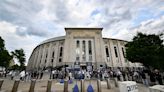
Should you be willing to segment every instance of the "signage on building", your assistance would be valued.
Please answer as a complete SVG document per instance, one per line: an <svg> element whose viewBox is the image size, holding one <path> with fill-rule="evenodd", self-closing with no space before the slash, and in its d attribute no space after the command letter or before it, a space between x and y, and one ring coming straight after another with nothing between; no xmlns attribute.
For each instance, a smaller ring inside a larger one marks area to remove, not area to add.
<svg viewBox="0 0 164 92"><path fill-rule="evenodd" d="M87 69L88 71L92 71L92 62L86 62Z"/></svg>
<svg viewBox="0 0 164 92"><path fill-rule="evenodd" d="M87 67L88 66L92 66L92 62L86 62Z"/></svg>
<svg viewBox="0 0 164 92"><path fill-rule="evenodd" d="M74 64L74 68L80 68L80 62L76 62L75 60Z"/></svg>
<svg viewBox="0 0 164 92"><path fill-rule="evenodd" d="M76 62L75 60L74 65L80 65L80 62Z"/></svg>

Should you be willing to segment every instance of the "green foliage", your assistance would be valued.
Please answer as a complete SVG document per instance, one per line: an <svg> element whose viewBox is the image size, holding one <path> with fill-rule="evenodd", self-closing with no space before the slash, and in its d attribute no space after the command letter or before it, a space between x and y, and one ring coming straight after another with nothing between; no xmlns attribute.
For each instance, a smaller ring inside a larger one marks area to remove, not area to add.
<svg viewBox="0 0 164 92"><path fill-rule="evenodd" d="M142 63L146 66L150 66L156 68L164 69L164 56L163 58L164 53L164 49L163 40L159 39L161 38L159 37L163 35L157 35L153 34L151 35L147 35L142 33L138 33L133 39L133 41L127 43L126 46L127 47L126 50L126 57L129 61L134 62L138 62Z"/></svg>
<svg viewBox="0 0 164 92"><path fill-rule="evenodd" d="M12 66L11 65L10 70L21 70L19 71L25 70L25 66L20 66L16 64Z"/></svg>
<svg viewBox="0 0 164 92"><path fill-rule="evenodd" d="M7 68L9 67L10 61L13 57L17 58L20 64L20 66L16 65L15 65L11 67L10 68L10 69L23 70L25 69L25 64L24 66L25 61L25 57L24 50L22 49L13 51L12 53L11 51L12 55L13 56L10 55L8 51L7 51L5 47L4 41L0 36L0 66Z"/></svg>
<svg viewBox="0 0 164 92"><path fill-rule="evenodd" d="M0 51L5 49L5 46L4 41L0 36Z"/></svg>
<svg viewBox="0 0 164 92"><path fill-rule="evenodd" d="M19 67L20 66L16 64L12 66L11 65L10 70L20 70Z"/></svg>
<svg viewBox="0 0 164 92"><path fill-rule="evenodd" d="M12 59L12 55L11 57L7 50L3 50L1 51L0 52L0 66L2 66L6 68L9 67L10 61Z"/></svg>
<svg viewBox="0 0 164 92"><path fill-rule="evenodd" d="M24 69L25 65L24 62L25 64L25 54L23 49L18 49L20 50L16 50L12 52L11 52L14 57L18 59L18 61L20 64L20 68L21 70Z"/></svg>
<svg viewBox="0 0 164 92"><path fill-rule="evenodd" d="M5 48L4 40L0 37L0 66L7 68L9 67L10 61L12 58L12 57Z"/></svg>

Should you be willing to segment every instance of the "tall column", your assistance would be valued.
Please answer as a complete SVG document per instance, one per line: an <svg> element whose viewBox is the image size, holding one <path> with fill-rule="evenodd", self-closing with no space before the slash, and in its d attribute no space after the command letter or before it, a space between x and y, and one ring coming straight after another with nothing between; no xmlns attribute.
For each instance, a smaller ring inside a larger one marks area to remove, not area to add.
<svg viewBox="0 0 164 92"><path fill-rule="evenodd" d="M88 45L88 40L86 40L86 62L89 62L89 58Z"/></svg>
<svg viewBox="0 0 164 92"><path fill-rule="evenodd" d="M37 61L38 55L38 47L35 51L35 55L34 62L34 68L36 68Z"/></svg>
<svg viewBox="0 0 164 92"><path fill-rule="evenodd" d="M44 67L45 57L46 50L46 46L43 47L42 57L40 65L41 69L42 68Z"/></svg>
<svg viewBox="0 0 164 92"><path fill-rule="evenodd" d="M57 42L55 48L55 54L54 65L52 66L58 65L59 61L59 56L60 50L60 46L59 42Z"/></svg>
<svg viewBox="0 0 164 92"><path fill-rule="evenodd" d="M52 59L52 43L51 43L48 48L48 54L47 58L46 67L51 66L52 66L51 57Z"/></svg>
<svg viewBox="0 0 164 92"><path fill-rule="evenodd" d="M82 62L82 40L79 40L80 44L79 42L80 50L79 56L80 58L80 62Z"/></svg>
<svg viewBox="0 0 164 92"><path fill-rule="evenodd" d="M32 69L34 69L34 64L35 66L34 62L35 64L34 58L35 60L35 50L32 55L32 61L31 59L32 63Z"/></svg>
<svg viewBox="0 0 164 92"><path fill-rule="evenodd" d="M39 60L38 64L38 67L41 68L41 64L43 56L43 52L44 48L43 46L40 46L40 50L39 54L40 52L39 57L38 62Z"/></svg>
<svg viewBox="0 0 164 92"><path fill-rule="evenodd" d="M115 47L117 47L118 59L118 66L120 66L121 68L122 64L122 60L120 50L121 52L119 41L117 41L117 46Z"/></svg>
<svg viewBox="0 0 164 92"><path fill-rule="evenodd" d="M114 41L110 40L110 46L111 58L112 62L111 60L112 64L112 65L110 66L115 67L116 60L114 48L113 42Z"/></svg>
<svg viewBox="0 0 164 92"><path fill-rule="evenodd" d="M92 61L94 64L95 60L95 52L94 49L95 51L94 46L95 45L93 40L92 38L91 43L92 55Z"/></svg>
<svg viewBox="0 0 164 92"><path fill-rule="evenodd" d="M122 46L121 46L120 42L118 42L118 46L119 50L118 52L120 55L120 62L122 67L124 67L124 63L125 61L122 50Z"/></svg>
<svg viewBox="0 0 164 92"><path fill-rule="evenodd" d="M36 66L38 69L39 67L41 56L41 50L42 50L39 46L38 48L38 56Z"/></svg>

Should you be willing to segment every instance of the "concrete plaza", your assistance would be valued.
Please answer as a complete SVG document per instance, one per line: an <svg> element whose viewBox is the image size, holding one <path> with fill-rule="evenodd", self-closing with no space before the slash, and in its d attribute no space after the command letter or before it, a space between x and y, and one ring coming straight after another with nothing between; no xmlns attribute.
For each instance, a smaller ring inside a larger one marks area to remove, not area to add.
<svg viewBox="0 0 164 92"><path fill-rule="evenodd" d="M48 80L37 80L35 86L35 92L46 92L47 86L47 84ZM111 85L111 89L107 89L107 85L106 81L101 81L101 86L102 92L119 92L119 88L114 86L114 81L112 80L110 80ZM2 84L1 90L0 92L11 92L14 82L13 80L5 79L4 78L3 86ZM59 83L59 80L52 80L52 83L51 92L63 92L64 86L64 82L63 84ZM30 87L30 83L31 83L30 81L24 82L25 81L20 81L18 88L18 92L28 92ZM85 84L84 84L86 92L87 92L87 88L90 83L93 86L94 92L97 92L97 81L95 80L85 80ZM80 92L80 81L78 81L74 80L72 84L68 84L68 91L70 92L74 92L72 91L75 84L78 84L79 90ZM149 88L142 84L137 84L138 88L138 92L149 92Z"/></svg>

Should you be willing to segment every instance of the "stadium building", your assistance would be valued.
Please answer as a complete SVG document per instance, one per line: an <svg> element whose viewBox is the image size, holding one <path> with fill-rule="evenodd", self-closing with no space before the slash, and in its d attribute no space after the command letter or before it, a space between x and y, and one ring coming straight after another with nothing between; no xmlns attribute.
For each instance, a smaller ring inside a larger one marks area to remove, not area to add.
<svg viewBox="0 0 164 92"><path fill-rule="evenodd" d="M128 61L125 57L125 45L127 41L117 39L105 38L102 37L102 32L103 28L65 28L66 36L62 36L49 39L44 41L34 48L34 49L29 59L27 67L27 70L34 70L51 68L55 69L59 69L63 67L70 69L80 68L85 69L90 69L88 70L103 68L109 67L113 68L118 67L137 67L141 66L140 64L136 63L132 63Z"/></svg>

